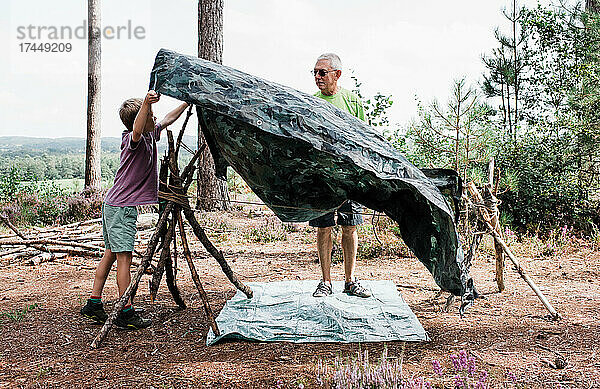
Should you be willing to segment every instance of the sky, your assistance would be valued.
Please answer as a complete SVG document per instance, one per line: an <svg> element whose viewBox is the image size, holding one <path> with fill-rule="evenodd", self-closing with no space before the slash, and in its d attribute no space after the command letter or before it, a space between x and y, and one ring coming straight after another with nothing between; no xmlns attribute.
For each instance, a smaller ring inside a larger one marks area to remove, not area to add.
<svg viewBox="0 0 600 389"><path fill-rule="evenodd" d="M512 0L433 0L411 1L385 0L224 0L224 64L254 75L310 93L317 90L310 72L318 56L325 52L336 52L341 58L344 70L339 84L351 90L353 83L349 76L353 73L362 83L363 95L369 96L379 92L393 97L390 119L394 125L403 126L417 115L416 97L427 103L435 98L441 101L447 100L453 80L464 77L470 84L477 85L484 70L480 57L495 47L494 28L509 28L501 9L511 6ZM0 52L6 54L0 64L0 136L69 137L86 137L87 74L87 40L68 35L68 29L75 31L87 20L87 0L0 0ZM117 115L121 101L134 96L144 97L155 55L160 48L168 48L184 54L197 55L197 0L101 0L101 24L108 32L120 30L122 36L102 40L101 118L101 136L119 137L124 128ZM71 52L23 52L28 43L62 43L71 45ZM159 119L179 102L164 95L154 108ZM63 28L63 41L48 35L50 27ZM520 0L521 5L534 6L538 0ZM539 0L545 5L550 0Z"/></svg>

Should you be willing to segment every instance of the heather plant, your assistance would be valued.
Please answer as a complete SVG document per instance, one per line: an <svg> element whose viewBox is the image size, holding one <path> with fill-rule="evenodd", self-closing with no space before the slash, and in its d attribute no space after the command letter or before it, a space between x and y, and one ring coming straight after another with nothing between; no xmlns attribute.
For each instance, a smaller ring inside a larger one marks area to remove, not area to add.
<svg viewBox="0 0 600 389"><path fill-rule="evenodd" d="M402 389L417 389L432 388L432 384L423 377L413 376L409 378L404 376L402 366L402 361L397 359L390 360L387 353L387 349L384 349L379 363L371 363L369 360L368 350L358 353L357 357L350 360L344 360L339 356L334 359L333 367L321 360L318 361L316 368L316 383L321 387L329 387L339 389L373 389L377 388Z"/></svg>
<svg viewBox="0 0 600 389"><path fill-rule="evenodd" d="M275 218L266 219L266 223L255 227L251 227L248 231L244 233L244 238L249 241L260 243L268 243L278 241L285 241L288 237L289 228Z"/></svg>
<svg viewBox="0 0 600 389"><path fill-rule="evenodd" d="M573 231L573 227L569 227L566 225L563 226L550 231L549 235L544 244L543 251L540 253L544 256L552 256L557 255L564 254L566 250L569 246L572 246L576 238Z"/></svg>
<svg viewBox="0 0 600 389"><path fill-rule="evenodd" d="M14 192L11 196L0 201L0 212L6 215L13 224L20 225L43 225L64 224L77 221L100 217L101 213L102 196L100 192L84 191L78 194L71 195L62 187L51 182L43 182L31 181L27 182L19 181Z"/></svg>
<svg viewBox="0 0 600 389"><path fill-rule="evenodd" d="M98 191L94 191L87 189L80 193L66 198L65 208L60 217L61 224L76 222L75 221L92 219L101 217L102 201L102 193Z"/></svg>
<svg viewBox="0 0 600 389"><path fill-rule="evenodd" d="M355 358L343 360L339 355L332 364L326 361L319 359L315 368L315 382L318 387L344 389L420 389L438 387L464 389L485 389L493 387L516 388L522 387L514 373L508 370L505 373L505 377L499 382L493 381L488 371L477 368L475 358L463 350L456 354L450 355L450 366L445 369L439 361L434 359L431 363L432 374L421 375L417 374L408 375L403 371L402 360L394 359L388 357L387 349L384 349L381 358L376 364L369 361L368 351L359 352Z"/></svg>
<svg viewBox="0 0 600 389"><path fill-rule="evenodd" d="M452 364L452 371L446 375L451 377L455 388L476 389L484 389L489 387L488 376L489 378L489 373L484 370L477 370L476 368L475 357L469 356L465 350L461 350L457 355L451 355L450 357ZM438 362L436 367L435 360L432 363L435 373L441 378L442 382L447 380L439 362Z"/></svg>

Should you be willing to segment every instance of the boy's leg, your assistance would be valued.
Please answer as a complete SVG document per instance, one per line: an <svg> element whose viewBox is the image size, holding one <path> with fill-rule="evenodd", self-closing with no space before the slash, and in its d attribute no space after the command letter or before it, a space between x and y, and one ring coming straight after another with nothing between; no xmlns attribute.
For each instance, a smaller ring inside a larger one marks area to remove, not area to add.
<svg viewBox="0 0 600 389"><path fill-rule="evenodd" d="M128 287L131 281L131 274L130 270L132 258L132 252L120 252L116 253L117 265L117 284L119 292L119 297L123 295ZM131 300L128 300L127 305L131 304Z"/></svg>
<svg viewBox="0 0 600 389"><path fill-rule="evenodd" d="M131 282L131 274L130 270L132 259L132 251L116 253L117 261L117 283L120 298L125 293ZM138 329L145 328L151 325L151 320L142 318L135 311L131 304L131 299L129 299L122 312L119 313L115 322L116 325L123 328L134 329Z"/></svg>
<svg viewBox="0 0 600 389"><path fill-rule="evenodd" d="M85 306L81 308L80 313L84 316L98 323L103 323L107 320L107 315L103 307L101 299L103 288L111 268L116 258L114 253L108 248L106 247L104 255L96 269L92 292L92 293Z"/></svg>
<svg viewBox="0 0 600 389"><path fill-rule="evenodd" d="M107 279L109 273L113 264L116 259L115 255L110 249L106 249L103 257L99 263L96 269L92 292L92 297L100 299L102 295L103 288Z"/></svg>

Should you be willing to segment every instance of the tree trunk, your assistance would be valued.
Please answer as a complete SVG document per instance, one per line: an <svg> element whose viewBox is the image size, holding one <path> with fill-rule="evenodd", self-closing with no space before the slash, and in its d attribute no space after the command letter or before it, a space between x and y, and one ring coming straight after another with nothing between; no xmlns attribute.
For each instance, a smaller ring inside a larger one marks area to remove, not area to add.
<svg viewBox="0 0 600 389"><path fill-rule="evenodd" d="M223 0L199 0L198 5L198 56L203 59L222 64L223 40ZM227 184L226 180L220 180L215 175L215 168L213 158L208 147L206 148L198 161L197 178L197 199L196 208L208 211L228 208L227 200ZM199 117L198 132L198 147L206 142L203 135Z"/></svg>
<svg viewBox="0 0 600 389"><path fill-rule="evenodd" d="M517 125L519 120L518 116L518 103L519 95L518 97L519 87L519 72L518 61L517 48L518 44L517 39L517 19L518 19L516 7L517 5L517 1L513 0L512 21L513 43L513 60L514 82L514 114L515 136L516 136Z"/></svg>
<svg viewBox="0 0 600 389"><path fill-rule="evenodd" d="M586 0L585 5L585 11L591 13L600 13L600 1L598 0Z"/></svg>
<svg viewBox="0 0 600 389"><path fill-rule="evenodd" d="M86 151L85 174L85 187L93 190L97 190L101 189L101 166L100 162L101 154L100 150L101 146L100 141L101 137L100 118L100 95L101 75L100 71L101 59L101 40L100 27L101 23L100 0L88 0L88 90L87 113L87 130Z"/></svg>

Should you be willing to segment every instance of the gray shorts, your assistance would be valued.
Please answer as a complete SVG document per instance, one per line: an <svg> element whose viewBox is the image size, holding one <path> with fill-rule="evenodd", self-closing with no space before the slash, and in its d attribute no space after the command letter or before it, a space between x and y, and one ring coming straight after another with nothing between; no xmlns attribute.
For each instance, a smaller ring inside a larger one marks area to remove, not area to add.
<svg viewBox="0 0 600 389"><path fill-rule="evenodd" d="M102 214L103 237L106 249L116 253L123 252L133 252L134 248L136 232L137 210L135 206L123 206L125 207L114 206L103 203Z"/></svg>
<svg viewBox="0 0 600 389"><path fill-rule="evenodd" d="M321 228L334 226L336 224L335 215L337 212L337 224L343 226L355 226L363 223L362 212L362 206L354 201L347 200L335 211L324 215L310 221L309 220L309 225L313 227L319 227Z"/></svg>

